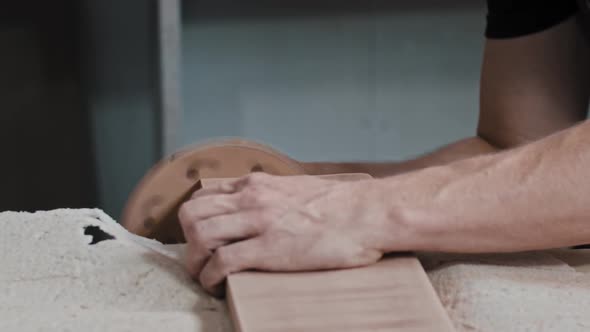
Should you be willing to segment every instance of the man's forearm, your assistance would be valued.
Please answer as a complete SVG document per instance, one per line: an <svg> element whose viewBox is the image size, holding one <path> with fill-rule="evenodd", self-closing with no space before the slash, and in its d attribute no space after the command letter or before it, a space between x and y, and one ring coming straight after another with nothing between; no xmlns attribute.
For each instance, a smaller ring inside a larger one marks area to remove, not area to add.
<svg viewBox="0 0 590 332"><path fill-rule="evenodd" d="M339 173L367 173L377 178L381 178L428 167L442 165L459 160L497 151L493 146L481 138L477 137L472 137L453 143L433 152L412 160L397 162L311 162L303 163L305 169L308 174L315 175Z"/></svg>
<svg viewBox="0 0 590 332"><path fill-rule="evenodd" d="M472 158L442 166L429 168L387 179L375 181L375 186L381 186L379 191L385 194L383 203L388 204L386 230L391 235L389 251L403 250L461 252L499 252L533 250L577 245L590 242L590 120L582 124L521 147L490 155Z"/></svg>

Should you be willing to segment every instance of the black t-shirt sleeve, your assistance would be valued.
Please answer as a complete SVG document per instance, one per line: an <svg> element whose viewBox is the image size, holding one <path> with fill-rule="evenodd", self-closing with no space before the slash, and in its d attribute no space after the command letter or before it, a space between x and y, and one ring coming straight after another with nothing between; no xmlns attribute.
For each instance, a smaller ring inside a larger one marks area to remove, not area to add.
<svg viewBox="0 0 590 332"><path fill-rule="evenodd" d="M488 10L485 37L493 39L518 37L542 31L558 24L575 14L578 10L578 8L576 0L487 0Z"/></svg>

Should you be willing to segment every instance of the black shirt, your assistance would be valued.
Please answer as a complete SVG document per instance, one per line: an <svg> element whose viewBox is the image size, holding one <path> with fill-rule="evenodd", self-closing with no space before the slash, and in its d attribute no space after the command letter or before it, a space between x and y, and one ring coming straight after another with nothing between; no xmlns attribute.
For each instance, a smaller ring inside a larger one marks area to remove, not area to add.
<svg viewBox="0 0 590 332"><path fill-rule="evenodd" d="M558 24L575 15L581 10L584 12L588 11L588 5L590 1L584 0L487 0L488 9L485 36L493 39L518 37L542 31Z"/></svg>

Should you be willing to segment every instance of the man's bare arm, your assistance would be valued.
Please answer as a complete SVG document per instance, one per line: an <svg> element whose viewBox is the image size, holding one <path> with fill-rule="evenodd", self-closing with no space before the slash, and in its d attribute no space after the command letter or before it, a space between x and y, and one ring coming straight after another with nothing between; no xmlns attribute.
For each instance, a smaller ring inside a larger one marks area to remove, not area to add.
<svg viewBox="0 0 590 332"><path fill-rule="evenodd" d="M480 87L480 118L476 136L453 143L415 159L397 162L316 162L304 163L309 174L316 174L358 172L368 173L376 177L384 177L431 166L436 166L516 146L538 139L575 124L585 118L588 99L588 61L588 46L577 26L574 17L557 26L536 34L519 38L496 40L487 40L485 45Z"/></svg>
<svg viewBox="0 0 590 332"><path fill-rule="evenodd" d="M434 167L374 182L386 198L383 204L389 207L385 217L389 220L389 231L382 233L390 235L388 251L409 250L477 253L482 252L505 252L544 249L577 245L590 242L590 120L571 128L557 133L536 142L495 154L467 159L443 166ZM385 195L387 193L400 193L397 195Z"/></svg>
<svg viewBox="0 0 590 332"><path fill-rule="evenodd" d="M307 173L312 175L342 173L365 173L370 174L374 177L381 178L436 165L440 165L459 160L483 154L497 151L498 150L481 137L472 137L448 145L418 158L399 162L309 162L304 164Z"/></svg>
<svg viewBox="0 0 590 332"><path fill-rule="evenodd" d="M587 46L581 39L573 19L549 30L523 38L487 41L482 80L482 101L478 137L444 148L413 163L418 170L383 179L346 182L337 182L310 176L284 177L255 173L239 179L230 185L199 193L183 205L179 215L188 244L187 269L206 289L214 290L228 273L252 269L278 271L310 270L359 266L376 262L384 252L414 250L465 252L515 251L575 245L590 242L590 120L572 127L583 120L587 104ZM405 169L396 163L390 169L363 164L337 172L364 171L374 174L394 173ZM493 147L505 150L495 153Z"/></svg>

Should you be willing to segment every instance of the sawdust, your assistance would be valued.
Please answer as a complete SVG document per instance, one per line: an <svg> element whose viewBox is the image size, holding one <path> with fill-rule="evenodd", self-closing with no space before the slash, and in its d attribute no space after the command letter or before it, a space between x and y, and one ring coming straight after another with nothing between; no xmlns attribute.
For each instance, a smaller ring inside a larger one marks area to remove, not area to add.
<svg viewBox="0 0 590 332"><path fill-rule="evenodd" d="M192 331L232 331L224 303L208 296L190 279L175 256L179 252L155 242L133 236L99 210L58 210L31 214L10 212L0 213L0 331Z"/></svg>
<svg viewBox="0 0 590 332"><path fill-rule="evenodd" d="M226 304L207 295L188 276L181 264L184 246L180 245L165 245L132 235L99 210L62 210L32 213L0 212L0 331L218 331L232 331ZM590 253L556 251L551 252L504 255L455 255L425 254L420 257L432 283L458 331L590 331L590 274L585 266L590 263ZM573 257L569 265L564 262Z"/></svg>
<svg viewBox="0 0 590 332"><path fill-rule="evenodd" d="M543 252L490 255L446 255L438 254L422 255L421 260L437 293L455 326L457 331L590 331L590 274L581 272L579 268L565 264L569 257L575 257L579 261L584 255L586 264L590 264L590 253L575 252L570 250L556 250Z"/></svg>

